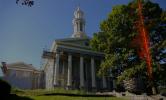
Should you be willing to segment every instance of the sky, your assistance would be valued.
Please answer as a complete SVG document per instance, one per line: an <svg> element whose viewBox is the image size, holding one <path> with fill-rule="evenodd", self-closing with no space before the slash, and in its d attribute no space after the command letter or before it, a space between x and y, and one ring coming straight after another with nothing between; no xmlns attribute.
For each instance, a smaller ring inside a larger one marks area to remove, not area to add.
<svg viewBox="0 0 166 100"><path fill-rule="evenodd" d="M44 48L47 49L51 48L52 42L56 39L66 38L71 37L73 31L72 20L74 15L73 14L78 6L85 12L86 27L85 31L88 36L92 37L94 33L99 31L99 26L101 21L107 18L108 13L111 12L112 7L116 5L123 4L127 4L130 0L34 0L35 2L34 6L30 7L15 4L16 0L0 0L0 62L5 61L8 63L18 62L22 61L28 64L33 64L37 68L41 67L42 60L41 56ZM151 0L159 4L161 8L166 9L166 0Z"/></svg>

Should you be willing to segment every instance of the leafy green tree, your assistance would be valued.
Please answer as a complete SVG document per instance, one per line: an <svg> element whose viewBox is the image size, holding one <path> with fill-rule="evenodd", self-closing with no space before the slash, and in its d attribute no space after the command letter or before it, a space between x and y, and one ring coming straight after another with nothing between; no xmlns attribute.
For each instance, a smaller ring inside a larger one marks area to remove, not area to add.
<svg viewBox="0 0 166 100"><path fill-rule="evenodd" d="M100 27L100 32L95 33L90 43L93 49L96 51L104 52L105 54L105 58L101 65L99 72L99 75L107 75L111 74L108 71L111 67L113 75L117 78L120 83L121 81L136 77L141 77L145 80L147 80L147 76L146 65L144 59L140 58L138 52L139 46L138 46L140 42L138 41L134 41L134 40L139 33L138 33L137 29L138 13L137 2L133 1L127 5L120 5L113 7L112 11L111 12L108 16L108 18L101 22ZM152 61L153 72L154 80L157 84L161 81L165 81L166 80L165 76L166 76L164 72L166 71L165 67L166 63L165 59L166 51L166 13L160 8L158 4L147 1L149 0L143 2L143 13L145 20L144 22L146 27L149 33Z"/></svg>

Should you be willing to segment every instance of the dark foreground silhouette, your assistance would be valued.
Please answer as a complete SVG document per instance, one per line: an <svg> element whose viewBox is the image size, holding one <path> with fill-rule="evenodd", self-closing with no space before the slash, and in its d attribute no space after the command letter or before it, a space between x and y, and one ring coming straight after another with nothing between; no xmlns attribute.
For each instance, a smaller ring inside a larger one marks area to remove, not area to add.
<svg viewBox="0 0 166 100"><path fill-rule="evenodd" d="M34 99L24 96L19 96L15 94L11 94L7 95L1 95L0 98L1 96L0 100L32 100Z"/></svg>
<svg viewBox="0 0 166 100"><path fill-rule="evenodd" d="M23 96L19 96L15 94L10 94L11 90L11 86L5 81L4 82L1 78L0 81L0 100L33 100L33 99Z"/></svg>

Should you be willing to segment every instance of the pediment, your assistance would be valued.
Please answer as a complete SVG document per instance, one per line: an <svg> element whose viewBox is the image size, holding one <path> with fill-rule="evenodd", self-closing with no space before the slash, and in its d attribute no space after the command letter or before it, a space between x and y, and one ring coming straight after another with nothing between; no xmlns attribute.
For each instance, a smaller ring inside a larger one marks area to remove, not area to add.
<svg viewBox="0 0 166 100"><path fill-rule="evenodd" d="M56 43L60 43L72 45L78 46L89 47L90 38L63 38L65 39L61 39L55 40Z"/></svg>

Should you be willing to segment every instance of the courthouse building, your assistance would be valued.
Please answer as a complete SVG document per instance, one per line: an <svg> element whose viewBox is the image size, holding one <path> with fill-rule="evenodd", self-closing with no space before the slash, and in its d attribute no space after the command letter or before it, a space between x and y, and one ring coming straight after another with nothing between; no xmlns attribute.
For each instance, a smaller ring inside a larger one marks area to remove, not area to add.
<svg viewBox="0 0 166 100"><path fill-rule="evenodd" d="M72 22L73 24L74 31L69 38L58 39L54 41L53 42L51 49L49 51L45 51L43 52L43 56L46 60L46 62L44 66L45 80L45 88L50 89L52 89L58 87L62 87L68 89L78 89L83 88L87 90L91 90L93 89L97 90L106 89L108 90L111 89L112 85L111 79L107 77L101 77L97 76L97 71L99 68L100 64L104 57L104 54L100 52L93 51L89 45L90 39L86 34L85 29L85 20L83 11L78 7L74 13L74 17Z"/></svg>

